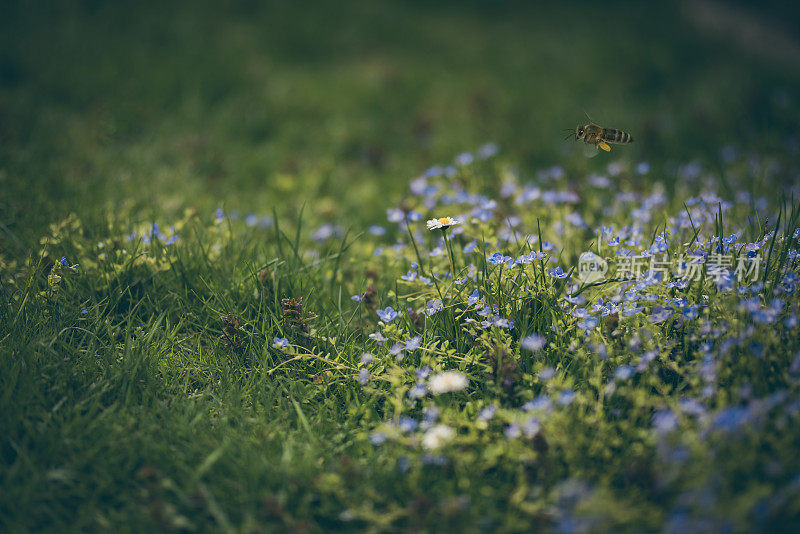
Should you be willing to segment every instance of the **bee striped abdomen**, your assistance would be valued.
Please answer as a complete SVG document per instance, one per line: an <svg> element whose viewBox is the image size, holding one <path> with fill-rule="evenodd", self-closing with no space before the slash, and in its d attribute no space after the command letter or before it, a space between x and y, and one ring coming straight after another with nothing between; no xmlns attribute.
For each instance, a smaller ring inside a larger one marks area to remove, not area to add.
<svg viewBox="0 0 800 534"><path fill-rule="evenodd" d="M608 142L618 144L628 144L633 142L633 137L629 134L623 131L617 129L609 128L605 130L605 140Z"/></svg>

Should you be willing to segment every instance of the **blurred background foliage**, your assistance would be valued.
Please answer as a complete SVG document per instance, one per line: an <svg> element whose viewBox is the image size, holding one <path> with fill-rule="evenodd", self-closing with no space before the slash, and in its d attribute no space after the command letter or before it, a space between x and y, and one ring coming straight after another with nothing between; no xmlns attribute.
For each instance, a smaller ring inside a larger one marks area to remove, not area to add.
<svg viewBox="0 0 800 534"><path fill-rule="evenodd" d="M758 10L744 2L372 2L8 2L0 4L0 205L4 246L22 252L49 223L73 212L90 221L105 209L133 219L180 212L186 206L210 210L217 207L268 214L273 208L293 216L305 202L318 214L357 225L381 221L389 198L398 197L410 177L488 141L498 142L509 159L519 163L524 180L535 166L551 165L573 150L580 171L598 171L619 155L653 161L717 160L720 147L732 145L764 155L791 142L797 155L800 73L797 8L767 1ZM624 150L588 160L573 142L563 141L564 129L585 121L584 110L598 123L630 131L637 142Z"/></svg>

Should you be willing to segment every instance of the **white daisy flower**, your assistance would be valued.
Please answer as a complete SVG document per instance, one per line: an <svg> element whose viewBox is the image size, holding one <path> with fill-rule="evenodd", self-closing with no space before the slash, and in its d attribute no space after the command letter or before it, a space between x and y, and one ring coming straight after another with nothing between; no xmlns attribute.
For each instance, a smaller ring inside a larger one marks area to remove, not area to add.
<svg viewBox="0 0 800 534"><path fill-rule="evenodd" d="M455 437L455 431L450 427L443 424L439 424L428 429L423 436L421 440L422 446L426 449L438 449L448 441Z"/></svg>
<svg viewBox="0 0 800 534"><path fill-rule="evenodd" d="M462 373L455 371L445 371L435 375L430 378L428 386L430 391L434 394L439 394L463 390L468 386L468 378Z"/></svg>
<svg viewBox="0 0 800 534"><path fill-rule="evenodd" d="M426 225L429 230L441 229L445 229L449 227L461 223L458 219L451 217L441 217L443 218L432 219L427 221Z"/></svg>

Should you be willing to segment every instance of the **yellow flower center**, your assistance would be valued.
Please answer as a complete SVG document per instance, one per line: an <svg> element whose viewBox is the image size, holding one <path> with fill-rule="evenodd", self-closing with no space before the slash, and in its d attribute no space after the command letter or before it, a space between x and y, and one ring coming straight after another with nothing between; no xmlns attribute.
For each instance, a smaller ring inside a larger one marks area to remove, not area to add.
<svg viewBox="0 0 800 534"><path fill-rule="evenodd" d="M449 223L449 219L445 217L443 218L439 218L438 221L442 224L444 225L448 225Z"/></svg>

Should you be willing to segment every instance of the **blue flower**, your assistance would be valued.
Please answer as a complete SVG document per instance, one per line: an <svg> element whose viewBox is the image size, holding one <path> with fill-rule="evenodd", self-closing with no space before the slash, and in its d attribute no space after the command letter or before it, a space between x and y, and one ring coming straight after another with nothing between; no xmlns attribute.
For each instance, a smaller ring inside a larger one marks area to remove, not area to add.
<svg viewBox="0 0 800 534"><path fill-rule="evenodd" d="M382 310L377 310L377 314L382 321L386 323L391 322L398 317L399 313L390 306L388 306Z"/></svg>
<svg viewBox="0 0 800 534"><path fill-rule="evenodd" d="M629 379L633 375L634 369L631 365L624 365L617 368L615 372L615 379L619 381L625 381Z"/></svg>
<svg viewBox="0 0 800 534"><path fill-rule="evenodd" d="M405 344L405 350L410 352L416 350L420 345L422 337L418 335L408 340Z"/></svg>
<svg viewBox="0 0 800 534"><path fill-rule="evenodd" d="M455 163L460 166L464 166L469 165L474 161L474 156L470 153L465 152L458 154L455 158Z"/></svg>
<svg viewBox="0 0 800 534"><path fill-rule="evenodd" d="M332 224L325 224L320 226L316 231L312 233L311 238L315 241L319 242L324 241L333 237L340 234L340 230Z"/></svg>
<svg viewBox="0 0 800 534"><path fill-rule="evenodd" d="M76 273L78 272L79 264L75 264L71 265L70 264L65 256L61 256L63 257L60 260L60 264L66 267L69 267L72 271Z"/></svg>
<svg viewBox="0 0 800 534"><path fill-rule="evenodd" d="M552 367L545 367L538 373L538 378L542 381L548 381L554 377L556 373Z"/></svg>
<svg viewBox="0 0 800 534"><path fill-rule="evenodd" d="M413 270L408 270L406 274L400 277L402 280L409 281L409 282L414 281L417 277L417 271Z"/></svg>
<svg viewBox="0 0 800 534"><path fill-rule="evenodd" d="M495 316L481 322L481 324L484 328L495 327L509 329L513 328L514 322L498 316Z"/></svg>
<svg viewBox="0 0 800 534"><path fill-rule="evenodd" d="M427 391L426 387L424 383L417 383L413 388L408 391L408 397L412 399L418 399L423 397L426 395Z"/></svg>
<svg viewBox="0 0 800 534"><path fill-rule="evenodd" d="M673 315L674 309L670 307L657 306L652 310L653 312L649 318L650 322L655 324L660 323L665 321Z"/></svg>
<svg viewBox="0 0 800 534"><path fill-rule="evenodd" d="M750 414L746 408L740 407L729 407L716 413L711 423L711 428L715 430L728 431L733 431L744 425L749 419Z"/></svg>
<svg viewBox="0 0 800 534"><path fill-rule="evenodd" d="M537 334L532 334L520 340L520 346L525 349L532 352L536 352L540 350L545 346L546 342L546 338Z"/></svg>
<svg viewBox="0 0 800 534"><path fill-rule="evenodd" d="M559 396L557 401L561 406L566 406L572 403L574 399L575 395L574 391L568 390L564 390Z"/></svg>
<svg viewBox="0 0 800 534"><path fill-rule="evenodd" d="M386 234L386 229L381 226L373 225L369 227L369 231L372 235L379 236Z"/></svg>
<svg viewBox="0 0 800 534"><path fill-rule="evenodd" d="M379 332L369 333L368 337L373 340L379 343L383 343L388 340L382 333Z"/></svg>
<svg viewBox="0 0 800 534"><path fill-rule="evenodd" d="M468 298L467 302L468 306L472 306L481 302L478 289L475 289Z"/></svg>
<svg viewBox="0 0 800 534"><path fill-rule="evenodd" d="M656 433L662 435L670 433L677 428L678 424L676 416L668 410L657 411L653 416L653 426Z"/></svg>
<svg viewBox="0 0 800 534"><path fill-rule="evenodd" d="M387 219L391 222L400 222L404 220L405 216L404 212L397 208L391 208L387 210Z"/></svg>
<svg viewBox="0 0 800 534"><path fill-rule="evenodd" d="M423 421L429 424L433 423L438 419L439 415L439 411L438 407L434 406L430 406L423 411Z"/></svg>
<svg viewBox="0 0 800 534"><path fill-rule="evenodd" d="M363 386L367 384L369 380L369 371L365 368L361 368L359 371L359 375L358 380L359 384Z"/></svg>
<svg viewBox="0 0 800 534"><path fill-rule="evenodd" d="M420 368L419 368L415 371L415 375L418 379L423 380L427 378L430 374L432 371L431 367L426 365Z"/></svg>
<svg viewBox="0 0 800 534"><path fill-rule="evenodd" d="M387 436L385 434L378 432L376 432L371 434L369 439L372 444L377 446L382 444L387 440Z"/></svg>
<svg viewBox="0 0 800 534"><path fill-rule="evenodd" d="M518 438L521 434L521 430L517 424L509 424L504 431L505 436L509 439L514 439Z"/></svg>
<svg viewBox="0 0 800 534"><path fill-rule="evenodd" d="M435 299L427 301L426 305L425 314L429 316L433 315L442 309L443 303L441 299Z"/></svg>
<svg viewBox="0 0 800 534"><path fill-rule="evenodd" d="M401 416L398 422L398 426L402 432L411 432L415 430L418 426L418 422L411 418L405 416Z"/></svg>
<svg viewBox="0 0 800 534"><path fill-rule="evenodd" d="M275 348L281 348L279 349L285 348L289 346L289 342L287 338L274 337L272 346Z"/></svg>
<svg viewBox="0 0 800 534"><path fill-rule="evenodd" d="M493 405L489 405L481 410L478 414L478 419L484 421L488 421L494 417L498 411L497 406Z"/></svg>
<svg viewBox="0 0 800 534"><path fill-rule="evenodd" d="M523 425L522 431L526 438L531 439L535 437L540 430L541 426L537 418L533 417L529 417Z"/></svg>
<svg viewBox="0 0 800 534"><path fill-rule="evenodd" d="M690 320L697 318L699 315L699 305L692 305L682 308L682 313L685 319Z"/></svg>
<svg viewBox="0 0 800 534"><path fill-rule="evenodd" d="M499 150L499 146L494 142L490 142L483 145L478 149L478 156L482 159L487 159L497 154Z"/></svg>
<svg viewBox="0 0 800 534"><path fill-rule="evenodd" d="M501 264L511 259L510 257L505 256L499 252L495 252L487 257L487 262L494 264Z"/></svg>
<svg viewBox="0 0 800 534"><path fill-rule="evenodd" d="M561 279L565 278L568 276L568 272L564 272L562 267L558 266L547 271L548 275L554 278Z"/></svg>
<svg viewBox="0 0 800 534"><path fill-rule="evenodd" d="M571 315L576 318L584 318L589 317L589 313L588 312L585 308L576 308L572 310Z"/></svg>
<svg viewBox="0 0 800 534"><path fill-rule="evenodd" d="M523 411L529 412L535 410L549 410L552 406L552 402L548 396L544 395L540 395L532 400L525 403L522 407Z"/></svg>

